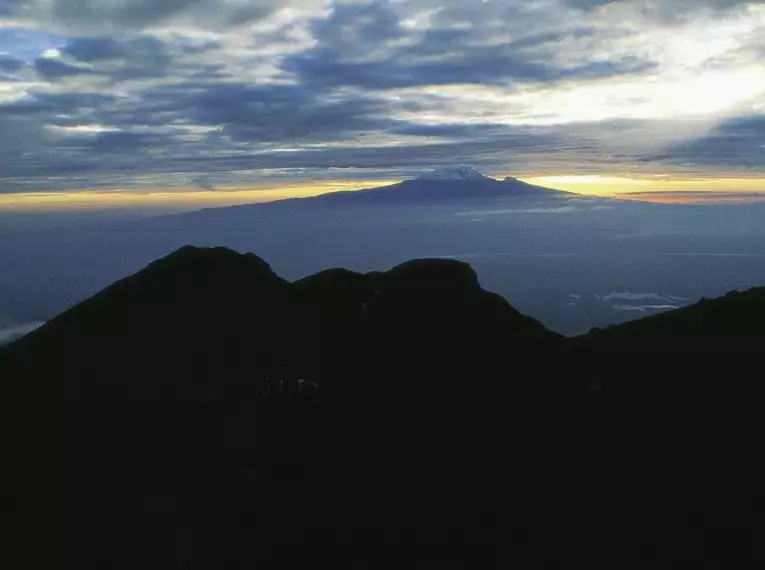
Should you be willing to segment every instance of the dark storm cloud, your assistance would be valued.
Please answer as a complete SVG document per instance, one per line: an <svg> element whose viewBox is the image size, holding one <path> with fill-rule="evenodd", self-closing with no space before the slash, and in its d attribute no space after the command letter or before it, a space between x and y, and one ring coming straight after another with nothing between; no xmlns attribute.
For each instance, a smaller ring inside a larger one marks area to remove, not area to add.
<svg viewBox="0 0 765 570"><path fill-rule="evenodd" d="M156 38L148 36L119 40L100 38L78 38L68 44L63 51L80 61L92 64L104 75L116 80L120 80L155 77L163 77L172 69L173 55L168 45Z"/></svg>
<svg viewBox="0 0 765 570"><path fill-rule="evenodd" d="M7 15L11 13L20 6L24 3L24 0L0 0L0 15Z"/></svg>
<svg viewBox="0 0 765 570"><path fill-rule="evenodd" d="M183 84L156 86L135 101L116 104L115 97L99 94L40 94L29 100L0 105L0 116L16 120L16 132L37 130L38 135L21 160L9 160L0 166L0 176L33 177L51 175L119 174L140 167L140 173L167 173L221 172L245 169L325 169L330 167L371 169L413 168L450 163L457 159L485 167L510 167L516 164L541 162L542 155L555 162L554 154L564 161L591 151L583 140L572 140L552 129L524 129L491 125L448 124L438 127L392 119L384 102L366 94L342 97L316 92L300 85L256 86L245 84ZM275 143L341 141L364 132L395 137L431 137L427 145L411 142L393 147L370 140L362 146L347 142L336 147L262 153ZM92 114L114 131L97 133L51 134L43 125L75 126L89 122L81 118ZM195 137L166 127L179 121L214 127L215 131ZM71 180L66 183L83 187L84 180ZM51 119L60 115L74 115L69 120ZM151 132L137 130L151 128Z"/></svg>
<svg viewBox="0 0 765 570"><path fill-rule="evenodd" d="M386 128L391 119L379 118L389 112L384 103L372 95L360 94L349 96L339 96L317 93L304 85L252 85L244 83L216 83L197 86L190 84L180 84L155 88L146 92L146 104L152 113L181 111L192 124L215 127L233 139L260 142L332 140L357 131Z"/></svg>
<svg viewBox="0 0 765 570"><path fill-rule="evenodd" d="M158 58L164 60L174 51L180 54L192 54L197 55L221 47L219 43L211 40L207 40L196 44L190 44L179 39L171 46L154 36L148 35L129 35L119 39L112 37L95 37L87 36L71 38L61 50L63 54L85 63L93 63L116 60L122 62L138 61Z"/></svg>
<svg viewBox="0 0 765 570"><path fill-rule="evenodd" d="M168 134L156 133L126 132L111 132L107 131L91 136L70 137L65 144L71 146L98 153L113 153L136 152L154 147L161 147L168 144L180 143L183 141Z"/></svg>
<svg viewBox="0 0 765 570"><path fill-rule="evenodd" d="M739 117L727 120L706 136L678 146L660 154L649 156L644 159L649 162L663 162L672 164L739 168L761 170L765 168L765 115L757 116Z"/></svg>
<svg viewBox="0 0 765 570"><path fill-rule="evenodd" d="M12 176L20 172L34 173L32 169L26 167L30 164L38 164L38 159L34 156L39 154L44 145L44 135L41 127L38 123L11 116L0 114L0 192L4 191L2 181L5 176Z"/></svg>
<svg viewBox="0 0 765 570"><path fill-rule="evenodd" d="M435 62L413 62L404 54L384 61L368 62L343 62L336 52L321 50L295 56L287 62L286 68L296 72L302 80L322 87L350 86L368 89L390 89L434 85L461 84L494 84L501 85L526 82L550 82L571 79L596 79L636 73L652 69L656 64L629 57L618 60L588 63L568 69L540 62L530 61L514 57L503 45L474 50Z"/></svg>
<svg viewBox="0 0 765 570"><path fill-rule="evenodd" d="M233 170L350 168L355 169L413 169L465 161L484 169L504 169L542 172L560 170L593 173L647 160L602 150L593 140L591 132L625 132L624 121L571 127L525 127L484 124L449 123L437 125L395 119L388 102L368 93L349 93L341 96L301 85L253 85L245 83L217 83L203 80L152 86L139 92L142 96L123 101L108 93L37 93L28 99L0 105L0 118L15 119L14 129L0 125L8 137L6 160L0 160L0 176L30 177L67 174L85 177L89 174L228 172ZM693 161L708 162L712 151L698 145L678 153L650 158L656 164L686 164ZM721 136L752 139L762 126L746 121L721 129ZM44 126L75 127L95 121L112 130L99 133L50 133ZM74 178L65 182L73 187L99 186L96 180ZM196 136L177 128L185 124L213 130ZM373 136L408 142L392 146L363 137L368 132ZM301 148L305 143L340 142L332 148ZM23 131L26 142L23 154L12 143ZM296 151L284 152L268 150L274 145L296 146ZM364 144L347 141L358 137ZM748 150L750 156L756 153L756 146ZM432 109L437 99L426 102Z"/></svg>
<svg viewBox="0 0 765 570"><path fill-rule="evenodd" d="M71 40L62 50L63 53L81 61L90 63L96 61L122 58L129 53L125 45L112 38L79 37Z"/></svg>
<svg viewBox="0 0 765 570"><path fill-rule="evenodd" d="M195 20L203 26L224 28L239 25L268 16L281 6L279 0L51 0L5 0L0 5L0 14L39 21L75 29L87 29L96 30L100 28L129 29L140 29L170 21L185 20Z"/></svg>
<svg viewBox="0 0 765 570"><path fill-rule="evenodd" d="M399 17L392 9L389 3L378 0L374 0L370 2L355 4L340 4L335 6L327 18L317 19L312 26L313 37L321 44L328 43L340 49L356 52L364 47L371 48L405 36L407 31L401 26Z"/></svg>
<svg viewBox="0 0 765 570"><path fill-rule="evenodd" d="M247 0L0 0L17 28L0 38L0 184L6 192L8 178L27 185L86 187L147 174L168 176L253 169L316 171L333 167L401 172L460 161L485 169L573 173L723 163L749 168L761 166L762 144L757 125L726 123L708 137L658 152L657 147L615 150L614 141L661 138L664 125L658 98L667 96L653 88L665 78L674 82L678 61L657 67L658 50L644 49L657 22L646 24L643 16L671 12L691 4L690 0L547 1L381 0L327 4L328 10L303 10L322 2L309 0L251 2ZM624 80L624 89L647 74L646 94L634 96L635 108L646 108L646 119L637 119L623 91L608 89ZM604 109L590 116L623 118L629 125L609 120L583 122L577 105L587 105L589 92ZM226 30L226 22L251 23L281 6L291 9L250 29ZM741 42L743 50L724 65L752 65L748 59L762 44ZM694 4L721 10L745 3L707 0ZM654 126L650 137L641 129L649 123ZM611 8L628 7L609 16Z"/></svg>
<svg viewBox="0 0 765 570"><path fill-rule="evenodd" d="M47 114L66 114L89 109L98 108L115 101L115 96L111 94L88 92L74 92L48 93L34 92L22 100L0 104L0 115L19 116L41 114L47 118Z"/></svg>
<svg viewBox="0 0 765 570"><path fill-rule="evenodd" d="M121 25L140 27L156 21L162 21L199 3L199 0L145 0L118 2L107 0L54 0L52 12L54 16L66 22L108 23L117 22Z"/></svg>
<svg viewBox="0 0 765 570"><path fill-rule="evenodd" d="M674 24L684 22L693 22L700 14L711 11L713 17L721 17L736 10L742 10L749 6L761 6L765 4L765 0L564 0L566 5L590 13L600 8L617 9L626 6L632 6L638 8L641 16L658 22Z"/></svg>
<svg viewBox="0 0 765 570"><path fill-rule="evenodd" d="M653 201L664 200L674 201L719 203L726 202L765 202L765 192L739 192L684 190L671 191L653 190L649 192L625 192L620 194L620 197L632 199L655 200Z"/></svg>
<svg viewBox="0 0 765 570"><path fill-rule="evenodd" d="M0 72L5 73L14 73L20 70L24 67L24 62L11 58L0 56Z"/></svg>
<svg viewBox="0 0 765 570"><path fill-rule="evenodd" d="M223 153L208 156L205 161L207 172L222 172L241 169L325 169L329 168L350 169L397 169L452 164L456 161L474 164L483 168L538 168L543 161L567 161L576 160L588 165L593 149L583 141L552 128L531 130L514 127L496 128L492 134L481 133L484 129L480 127L471 132L463 130L464 138L457 141L414 142L398 146L381 146L372 144L306 149L299 151L237 154ZM170 160L174 172L191 172L198 168L195 158L178 156Z"/></svg>
<svg viewBox="0 0 765 570"><path fill-rule="evenodd" d="M514 39L490 36L491 29L439 27L417 32L403 29L398 18L387 3L372 3L337 6L329 16L314 23L312 30L317 43L313 49L286 58L284 67L297 75L302 81L326 88L350 86L368 89L391 89L431 85L458 84L510 84L518 82L544 82L595 79L643 72L655 67L655 63L631 56L599 61L588 61L568 66L557 64L546 54L532 52L529 48L595 34L596 30L582 27L569 30L529 35Z"/></svg>
<svg viewBox="0 0 765 570"><path fill-rule="evenodd" d="M391 130L393 134L421 137L457 138L466 137L475 138L476 136L496 134L504 129L500 126L489 124L482 125L466 124L421 125L419 124L406 124Z"/></svg>
<svg viewBox="0 0 765 570"><path fill-rule="evenodd" d="M761 4L765 3L763 0L654 0L646 3L644 9L645 13L672 14L676 15L699 9L710 8L720 10L726 10L743 6ZM564 0L566 5L585 10L592 10L608 5L635 2L635 0Z"/></svg>
<svg viewBox="0 0 765 570"><path fill-rule="evenodd" d="M189 158L188 167L205 170L214 160L214 155L246 145L250 152L278 143L289 142L299 144L343 139L361 131L383 131L396 122L386 116L389 110L382 101L364 94L343 97L318 93L299 85L251 85L244 83L211 83L202 81L159 85L141 91L141 97L122 102L112 95L93 93L33 93L29 98L0 105L0 116L15 120L15 129L34 128L43 133L37 141L38 147L22 161L9 161L3 165L0 176L34 176L47 173L52 175L64 171L123 172L132 164L144 171L172 171ZM109 131L98 133L62 130L50 132L45 126L74 127L98 123ZM200 135L190 134L182 129L185 124L198 128L205 127L213 131ZM149 164L140 154L151 150L152 160ZM243 158L237 166L248 167L250 158ZM63 167L69 161L73 167ZM268 166L266 159L261 166Z"/></svg>
<svg viewBox="0 0 765 570"><path fill-rule="evenodd" d="M40 77L48 81L55 81L74 76L87 75L93 75L95 72L91 69L69 64L58 59L42 57L35 60L34 64L34 68Z"/></svg>
<svg viewBox="0 0 765 570"><path fill-rule="evenodd" d="M196 42L179 39L169 42L150 35L131 35L116 37L74 37L59 49L64 59L50 58L38 58L35 63L35 67L40 75L50 81L83 74L94 76L106 84L139 79L163 78L193 74L203 75L210 69L194 59L221 47L213 41Z"/></svg>
<svg viewBox="0 0 765 570"><path fill-rule="evenodd" d="M9 83L16 82L19 80L16 74L24 68L24 62L11 58L0 56L0 83Z"/></svg>
<svg viewBox="0 0 765 570"><path fill-rule="evenodd" d="M438 142L427 144L414 143L397 147L345 148L342 153L332 149L321 149L303 153L297 160L309 167L317 168L334 166L341 168L415 167L424 164L433 165L452 164L457 161L478 164L485 168L509 166L508 159L515 155L518 160L526 160L535 153L545 153L549 155L557 153L567 153L574 150L573 141L566 141L566 137L554 132L532 135L525 132L512 133L512 128L503 133L499 133L494 136L476 140L461 140L457 143L451 142ZM294 159L286 153L278 158L285 167Z"/></svg>
<svg viewBox="0 0 765 570"><path fill-rule="evenodd" d="M0 105L0 178L52 176L75 173L124 171L140 161L147 162L140 150L147 148L161 148L165 145L182 144L183 139L173 139L165 133L120 132L108 130L104 132L81 130L81 127L99 123L114 109L115 96L102 93L35 93L24 99Z"/></svg>
<svg viewBox="0 0 765 570"><path fill-rule="evenodd" d="M559 43L567 38L572 38L577 39L589 37L595 37L604 33L604 31L597 28L584 26L567 29L565 32L557 31L547 32L525 36L521 38L514 40L506 45L510 48L519 50Z"/></svg>

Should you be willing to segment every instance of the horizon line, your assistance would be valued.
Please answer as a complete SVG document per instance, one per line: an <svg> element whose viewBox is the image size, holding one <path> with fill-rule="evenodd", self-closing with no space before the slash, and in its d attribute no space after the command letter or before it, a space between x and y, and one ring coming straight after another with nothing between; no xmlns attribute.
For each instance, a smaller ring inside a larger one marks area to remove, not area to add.
<svg viewBox="0 0 765 570"><path fill-rule="evenodd" d="M308 198L341 191L354 191L387 186L418 177L397 177L391 178L286 180L280 181L274 180L257 186L216 184L165 186L121 186L96 188L0 193L0 213L18 213L95 212L105 210L127 210L138 209L178 211L208 207L217 207L262 203L294 198ZM728 174L715 178L671 178L664 174L647 177L616 175L592 175L578 174L564 175L518 176L502 171L493 171L485 177L500 181L508 177L554 190L562 190L585 196L625 199L663 203L699 203L706 200L711 202L758 201L765 200L765 177L732 177Z"/></svg>

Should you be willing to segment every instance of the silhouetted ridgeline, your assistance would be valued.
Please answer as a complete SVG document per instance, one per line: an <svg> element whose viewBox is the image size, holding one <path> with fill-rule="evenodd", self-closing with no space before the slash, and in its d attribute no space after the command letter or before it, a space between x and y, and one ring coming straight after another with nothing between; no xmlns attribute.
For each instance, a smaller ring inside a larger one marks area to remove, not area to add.
<svg viewBox="0 0 765 570"><path fill-rule="evenodd" d="M473 270L462 262L439 260L411 261L386 272L362 274L335 268L288 284L258 257L221 248L201 249L186 247L102 291L0 352L0 374L16 389L20 530L36 547L22 552L27 567L162 568L294 567L298 564L415 565L432 568L609 559L653 568L659 562L686 560L709 565L764 558L761 514L765 501L758 451L763 435L761 347L765 317L765 289L753 290L568 340L514 310L505 300L482 289Z"/></svg>

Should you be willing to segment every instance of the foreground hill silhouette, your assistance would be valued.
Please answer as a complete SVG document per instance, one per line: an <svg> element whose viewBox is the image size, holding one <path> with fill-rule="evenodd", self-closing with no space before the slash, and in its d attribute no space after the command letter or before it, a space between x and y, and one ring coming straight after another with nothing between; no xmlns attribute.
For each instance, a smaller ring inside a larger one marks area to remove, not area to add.
<svg viewBox="0 0 765 570"><path fill-rule="evenodd" d="M765 337L765 289L757 289L571 339L561 337L482 288L468 264L445 260L414 260L387 271L362 274L336 268L290 283L277 276L261 258L221 248L201 249L186 247L102 291L0 352L0 374L15 391L21 538L46 547L25 549L21 566L105 568L270 568L322 563L360 567L418 566L430 568L607 560L615 564L651 567L683 560L706 567L761 559L765 487L758 452L765 431L759 347Z"/></svg>

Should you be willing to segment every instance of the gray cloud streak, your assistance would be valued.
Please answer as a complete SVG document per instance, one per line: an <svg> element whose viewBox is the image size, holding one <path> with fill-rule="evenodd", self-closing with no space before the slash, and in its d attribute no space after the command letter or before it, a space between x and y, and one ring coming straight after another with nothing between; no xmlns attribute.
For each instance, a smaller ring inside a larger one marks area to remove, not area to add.
<svg viewBox="0 0 765 570"><path fill-rule="evenodd" d="M289 3L276 0L51 0L5 0L0 6L0 13L15 17L80 31L103 32L104 28L135 30L174 21L194 22L202 27L219 28L241 25L264 18Z"/></svg>

